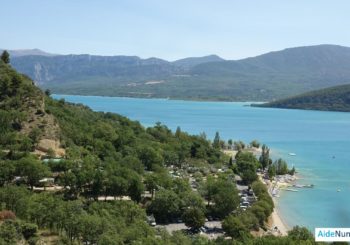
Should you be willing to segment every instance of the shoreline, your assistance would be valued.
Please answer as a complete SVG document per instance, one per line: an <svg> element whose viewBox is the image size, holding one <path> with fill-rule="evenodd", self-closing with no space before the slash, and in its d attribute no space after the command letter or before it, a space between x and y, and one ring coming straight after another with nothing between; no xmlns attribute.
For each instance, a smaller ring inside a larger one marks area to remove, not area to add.
<svg viewBox="0 0 350 245"><path fill-rule="evenodd" d="M274 209L268 220L267 225L270 230L274 235L279 236L284 236L288 235L288 230L289 232L290 228L283 220L283 215L281 214L281 210L278 209L278 202L277 198L279 197L278 193L280 192L281 188L281 187L285 187L290 185L291 184L287 181L283 180L285 181L276 180L272 181L268 180L264 180L261 176L259 176L259 180L267 186L269 195L270 195L274 203ZM298 178L296 177L294 175L290 181L294 181Z"/></svg>
<svg viewBox="0 0 350 245"><path fill-rule="evenodd" d="M272 197L275 206L273 211L269 218L269 220L268 225L271 230L276 230L273 228L277 227L278 228L277 233L277 235L282 236L286 236L288 235L289 227L283 222L280 210L278 210L277 206L277 202L274 197L273 199Z"/></svg>
<svg viewBox="0 0 350 245"><path fill-rule="evenodd" d="M220 99L221 98L215 99L216 98L211 99L191 98L173 97L167 96L169 97L160 97L140 96L136 96L116 95L108 95L80 94L76 94L56 93L52 93L53 96L76 96L95 97L99 97L116 98L120 98L141 99L153 99L166 100L175 101L204 102L213 102L242 103L250 103L246 105L250 106L252 102L253 103L267 103L270 101L260 101L242 100ZM44 87L40 87L40 88L45 89Z"/></svg>
<svg viewBox="0 0 350 245"><path fill-rule="evenodd" d="M287 236L290 229L290 227L284 222L282 217L281 212L277 207L278 204L277 197L279 197L278 193L280 192L281 188L286 187L290 185L290 181L294 182L298 178L295 176L285 178L286 176L280 179L276 179L273 181L268 180L264 180L259 173L259 181L266 185L267 189L268 189L268 193L271 197L275 206L272 213L269 217L267 223L268 230L266 233L267 235L270 234L277 236ZM225 154L234 158L238 151L230 149L222 150ZM255 155L261 154L261 148L253 148L255 147L246 149L246 150L251 152ZM274 195L276 192L277 196Z"/></svg>

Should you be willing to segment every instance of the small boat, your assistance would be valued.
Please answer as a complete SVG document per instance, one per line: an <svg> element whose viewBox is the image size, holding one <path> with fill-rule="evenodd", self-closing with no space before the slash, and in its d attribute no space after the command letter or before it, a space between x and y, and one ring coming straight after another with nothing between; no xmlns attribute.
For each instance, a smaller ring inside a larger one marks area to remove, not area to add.
<svg viewBox="0 0 350 245"><path fill-rule="evenodd" d="M290 156L296 156L296 153L289 153Z"/></svg>
<svg viewBox="0 0 350 245"><path fill-rule="evenodd" d="M285 189L286 191L297 192L299 191L295 189L286 188L288 189Z"/></svg>
<svg viewBox="0 0 350 245"><path fill-rule="evenodd" d="M337 192L340 192L341 190L342 189L337 189Z"/></svg>
<svg viewBox="0 0 350 245"><path fill-rule="evenodd" d="M310 184L308 185L304 185L305 188L313 188L314 186L314 184Z"/></svg>

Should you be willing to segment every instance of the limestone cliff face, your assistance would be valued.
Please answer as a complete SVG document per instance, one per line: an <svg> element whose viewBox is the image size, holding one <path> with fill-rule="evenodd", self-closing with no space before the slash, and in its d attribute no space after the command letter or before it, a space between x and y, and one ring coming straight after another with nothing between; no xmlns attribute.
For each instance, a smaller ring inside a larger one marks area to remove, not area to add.
<svg viewBox="0 0 350 245"><path fill-rule="evenodd" d="M33 79L37 85L42 85L46 82L50 81L54 79L54 76L52 76L47 68L43 65L40 63L38 62L34 64L33 75L34 75Z"/></svg>
<svg viewBox="0 0 350 245"><path fill-rule="evenodd" d="M65 150L61 146L59 137L60 133L60 129L58 124L54 116L45 111L45 100L43 95L37 98L31 102L29 98L27 102L32 106L27 106L26 115L26 120L22 124L21 133L28 135L33 133L33 131L38 131L38 142L36 145L35 153L38 155L45 155L52 150L56 156L60 156L61 157L65 155Z"/></svg>

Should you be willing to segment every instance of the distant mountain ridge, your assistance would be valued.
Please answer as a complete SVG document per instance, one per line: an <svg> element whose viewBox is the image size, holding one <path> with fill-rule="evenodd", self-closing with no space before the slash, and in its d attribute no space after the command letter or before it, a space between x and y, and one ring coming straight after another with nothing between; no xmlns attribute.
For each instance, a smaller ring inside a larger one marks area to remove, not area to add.
<svg viewBox="0 0 350 245"><path fill-rule="evenodd" d="M225 60L215 55L186 58L171 62L156 58L142 59L135 56L111 56L77 55L42 56L38 55L14 56L11 60L12 65L21 72L28 75L44 88L48 88L57 93L88 95L122 96L135 97L161 97L178 99L211 100L247 101L270 101L291 96L305 92L337 85L349 83L350 79L350 48L336 45L317 45L304 47L290 48L240 60Z"/></svg>
<svg viewBox="0 0 350 245"><path fill-rule="evenodd" d="M336 111L350 112L350 84L342 85L305 93L297 96L292 97L267 103L254 105L258 107L270 107L277 108L296 109L313 110Z"/></svg>
<svg viewBox="0 0 350 245"><path fill-rule="evenodd" d="M57 54L48 53L39 49L20 49L18 50L7 50L10 54L12 57L27 56L33 55L40 56L57 56ZM4 51L4 49L0 49L0 52Z"/></svg>
<svg viewBox="0 0 350 245"><path fill-rule="evenodd" d="M197 65L199 65L204 63L213 62L224 61L226 60L216 55L207 55L209 56L197 57L191 57L177 60L173 62L172 63L178 66L186 68L191 68Z"/></svg>

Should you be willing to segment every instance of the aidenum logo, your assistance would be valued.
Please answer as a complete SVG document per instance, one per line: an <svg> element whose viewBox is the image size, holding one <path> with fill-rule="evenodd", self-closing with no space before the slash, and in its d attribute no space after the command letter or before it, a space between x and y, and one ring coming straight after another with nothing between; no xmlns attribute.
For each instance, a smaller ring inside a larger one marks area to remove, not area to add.
<svg viewBox="0 0 350 245"><path fill-rule="evenodd" d="M315 228L315 241L326 242L335 242L339 241L349 242L350 240L350 228Z"/></svg>

